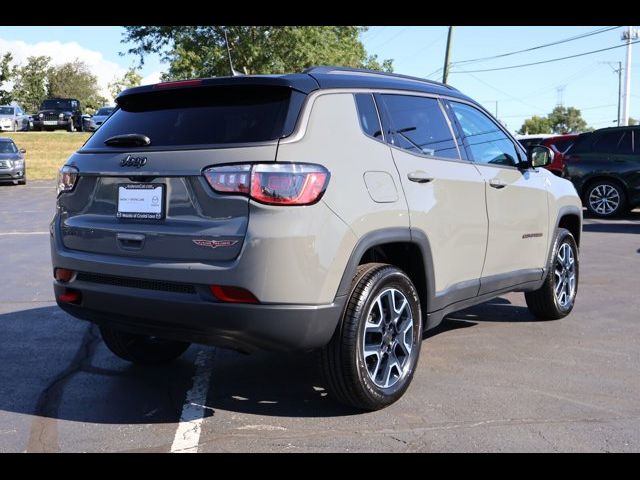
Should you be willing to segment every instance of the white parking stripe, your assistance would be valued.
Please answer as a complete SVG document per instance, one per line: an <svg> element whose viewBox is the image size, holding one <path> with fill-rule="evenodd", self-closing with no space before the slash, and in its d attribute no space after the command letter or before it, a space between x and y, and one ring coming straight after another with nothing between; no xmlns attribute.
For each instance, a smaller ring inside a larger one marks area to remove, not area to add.
<svg viewBox="0 0 640 480"><path fill-rule="evenodd" d="M45 231L36 231L34 232L0 232L0 236L7 235L47 235L51 232Z"/></svg>
<svg viewBox="0 0 640 480"><path fill-rule="evenodd" d="M195 361L196 370L193 379L192 387L187 393L180 420L171 449L171 453L197 453L202 423L204 419L205 411L211 409L205 406L211 378L216 349L198 351Z"/></svg>

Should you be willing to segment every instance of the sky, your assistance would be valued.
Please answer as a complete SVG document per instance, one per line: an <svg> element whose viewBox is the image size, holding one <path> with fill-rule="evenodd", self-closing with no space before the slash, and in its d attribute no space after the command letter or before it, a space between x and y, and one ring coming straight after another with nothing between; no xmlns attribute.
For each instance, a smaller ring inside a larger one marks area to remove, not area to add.
<svg viewBox="0 0 640 480"><path fill-rule="evenodd" d="M612 126L617 117L618 76L607 62L625 61L625 47L551 63L490 72L472 72L481 69L498 68L559 58L623 44L620 37L624 27L557 45L496 59L455 65L456 62L502 54L558 41L604 28L595 26L539 26L456 26L453 33L451 56L452 66L448 83L480 102L503 122L512 131L519 129L525 119L533 115L546 115L559 103L579 108L588 124L595 128ZM134 55L119 55L129 47L122 43L124 29L118 26L38 27L0 27L0 53L11 50L16 62L23 62L29 55L50 55L56 64L78 59L86 61L97 77L105 95L107 84L139 61ZM441 80L448 26L373 26L360 37L368 53L378 55L379 59L393 58L394 72ZM633 118L640 118L640 45L636 45L633 52L630 113ZM140 72L144 83L155 83L168 66L162 63L158 55L147 56ZM557 88L563 88L561 96Z"/></svg>

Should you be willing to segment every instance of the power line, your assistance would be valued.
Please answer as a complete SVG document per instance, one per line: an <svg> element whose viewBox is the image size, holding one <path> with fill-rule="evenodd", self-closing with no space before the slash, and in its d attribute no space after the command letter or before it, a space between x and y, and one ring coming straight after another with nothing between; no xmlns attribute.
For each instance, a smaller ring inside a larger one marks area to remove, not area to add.
<svg viewBox="0 0 640 480"><path fill-rule="evenodd" d="M452 63L456 64L460 64L476 62L480 62L493 59L500 58L544 48L568 42L607 32L621 27L615 26L613 27L609 27L571 37L561 40L525 49L492 56L484 57L475 59L463 60Z"/></svg>
<svg viewBox="0 0 640 480"><path fill-rule="evenodd" d="M627 44L623 44L596 50L568 56L552 59L541 61L518 65L515 65L504 67L466 71L459 72L455 71L451 71L450 73L480 73L485 72L498 71L531 66L559 61L588 55L602 52L627 46ZM631 45L638 43L640 43L640 40L628 43Z"/></svg>
<svg viewBox="0 0 640 480"><path fill-rule="evenodd" d="M442 41L447 35L447 30L446 30L432 42L425 46L421 46L416 50L412 52L406 53L398 57L394 57L394 61L412 56L414 56L419 53L427 50L434 46L438 43Z"/></svg>
<svg viewBox="0 0 640 480"><path fill-rule="evenodd" d="M371 50L376 50L380 48L396 38L407 30L410 27L404 27L399 31L397 32L386 40L384 41L380 44L375 47L372 47Z"/></svg>
<svg viewBox="0 0 640 480"><path fill-rule="evenodd" d="M479 82L499 93L503 94L514 101L516 101L528 107L536 108L537 107L524 101L520 98L512 95L496 87L474 75L468 71L462 70L463 73L469 73L471 77L472 77Z"/></svg>

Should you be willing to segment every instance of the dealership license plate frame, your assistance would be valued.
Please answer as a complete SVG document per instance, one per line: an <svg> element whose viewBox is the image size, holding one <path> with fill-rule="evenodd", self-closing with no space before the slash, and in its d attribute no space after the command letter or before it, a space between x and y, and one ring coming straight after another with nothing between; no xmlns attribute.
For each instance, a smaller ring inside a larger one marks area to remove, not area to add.
<svg viewBox="0 0 640 480"><path fill-rule="evenodd" d="M162 183L121 183L117 185L117 201L116 218L123 220L164 220L166 213L166 184ZM141 208L137 210L121 210L121 189L128 191L139 191L154 190L160 187L159 205L160 211L156 212L150 209L155 205L152 204L153 198L149 203L145 201L141 203Z"/></svg>

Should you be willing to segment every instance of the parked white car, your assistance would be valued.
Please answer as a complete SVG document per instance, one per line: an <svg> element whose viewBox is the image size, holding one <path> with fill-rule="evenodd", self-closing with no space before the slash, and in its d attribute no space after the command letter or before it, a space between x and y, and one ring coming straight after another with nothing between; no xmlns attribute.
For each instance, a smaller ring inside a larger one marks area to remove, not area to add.
<svg viewBox="0 0 640 480"><path fill-rule="evenodd" d="M0 131L20 131L29 129L29 116L25 114L21 107L17 105L2 105L0 108Z"/></svg>

